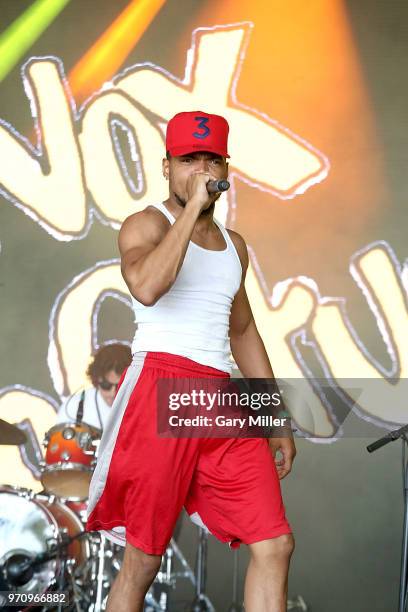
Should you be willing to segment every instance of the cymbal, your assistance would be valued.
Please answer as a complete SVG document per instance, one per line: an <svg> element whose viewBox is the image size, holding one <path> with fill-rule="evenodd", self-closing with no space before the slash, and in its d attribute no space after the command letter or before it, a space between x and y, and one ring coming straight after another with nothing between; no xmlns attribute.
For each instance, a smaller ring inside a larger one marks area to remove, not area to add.
<svg viewBox="0 0 408 612"><path fill-rule="evenodd" d="M0 419L0 445L17 445L24 444L27 439L26 434L22 431L15 425L11 424L4 420Z"/></svg>

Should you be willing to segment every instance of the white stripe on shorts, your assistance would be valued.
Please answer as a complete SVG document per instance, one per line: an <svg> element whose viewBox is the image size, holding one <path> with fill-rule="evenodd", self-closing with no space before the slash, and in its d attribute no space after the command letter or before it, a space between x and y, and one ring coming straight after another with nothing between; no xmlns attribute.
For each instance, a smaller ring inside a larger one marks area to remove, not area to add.
<svg viewBox="0 0 408 612"><path fill-rule="evenodd" d="M109 470L111 460L121 423L131 395L142 371L145 359L147 353L141 351L134 354L132 362L129 367L112 405L110 414L104 429L98 450L98 455L97 464L90 484L87 517L91 514L102 495L104 490Z"/></svg>

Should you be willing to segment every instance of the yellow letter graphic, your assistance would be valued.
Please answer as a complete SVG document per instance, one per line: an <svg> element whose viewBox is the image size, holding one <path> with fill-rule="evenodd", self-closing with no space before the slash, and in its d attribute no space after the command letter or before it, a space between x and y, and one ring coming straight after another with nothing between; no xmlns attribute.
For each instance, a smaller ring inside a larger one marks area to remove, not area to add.
<svg viewBox="0 0 408 612"><path fill-rule="evenodd" d="M180 109L189 110L201 109L224 115L230 123L230 146L233 169L255 186L269 191L282 198L289 198L305 191L311 184L321 181L327 176L328 162L326 158L286 129L257 112L240 104L234 99L235 87L243 45L249 33L249 24L243 24L239 26L199 30L195 33L193 46L190 52L186 78L182 83L158 68L142 68L137 71L127 71L125 76L116 80L117 90L126 92L145 107L166 121Z"/></svg>
<svg viewBox="0 0 408 612"><path fill-rule="evenodd" d="M56 62L43 60L30 63L27 69L27 87L32 93L32 103L36 108L34 112L39 118L38 128L42 139L42 156L37 156L31 146L22 143L10 126L0 125L0 157L1 161L0 182L9 197L30 216L40 223L48 232L58 239L67 240L83 232L86 222L86 208L85 191L83 182L81 157L73 124L72 111L63 86Z"/></svg>
<svg viewBox="0 0 408 612"><path fill-rule="evenodd" d="M70 284L58 297L52 313L50 325L50 341L48 357L48 362L55 388L60 397L66 397L89 383L85 373L92 354L92 335L93 327L92 322L95 306L101 295L108 292L116 297L123 295L127 298L128 291L120 272L120 266L117 260L100 262L94 267L84 272L74 279Z"/></svg>
<svg viewBox="0 0 408 612"><path fill-rule="evenodd" d="M367 358L363 346L337 302L330 301L317 307L313 323L313 331L319 351L323 356L332 377L351 389L346 392L355 400L366 415L385 421L402 424L407 422L407 398L408 354L407 350L408 332L407 294L402 282L401 273L396 270L397 265L391 256L390 250L381 244L370 248L356 257L352 267L352 272L363 291L373 312L394 366L388 377L381 370L381 366L372 358ZM352 393L356 387L356 396Z"/></svg>

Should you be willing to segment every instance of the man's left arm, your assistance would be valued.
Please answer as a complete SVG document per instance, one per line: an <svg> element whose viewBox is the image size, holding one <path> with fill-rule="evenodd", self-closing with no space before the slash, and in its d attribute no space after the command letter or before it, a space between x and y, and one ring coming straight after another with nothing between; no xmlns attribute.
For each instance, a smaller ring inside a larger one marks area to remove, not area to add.
<svg viewBox="0 0 408 612"><path fill-rule="evenodd" d="M234 231L228 230L239 255L242 267L242 276L240 288L235 296L232 304L230 320L230 336L231 350L235 361L240 371L245 378L263 378L275 381L274 374L264 344L256 326L245 287L245 278L249 262L248 251L244 239ZM284 478L291 470L296 451L293 435L291 429L285 432L285 437L275 437L269 438L269 445L274 456L279 478ZM282 460L275 457L278 450L282 455Z"/></svg>

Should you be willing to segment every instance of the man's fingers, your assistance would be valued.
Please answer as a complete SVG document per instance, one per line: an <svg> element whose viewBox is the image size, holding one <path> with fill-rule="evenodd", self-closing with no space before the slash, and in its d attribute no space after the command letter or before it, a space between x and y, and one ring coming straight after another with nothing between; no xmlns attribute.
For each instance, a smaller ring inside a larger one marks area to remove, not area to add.
<svg viewBox="0 0 408 612"><path fill-rule="evenodd" d="M292 465L291 464L289 465L284 465L283 467L279 467L277 468L278 478L281 479L282 479L290 473Z"/></svg>
<svg viewBox="0 0 408 612"><path fill-rule="evenodd" d="M282 479L289 474L292 468L293 461L294 457L282 455L282 457L275 459L275 463L279 479Z"/></svg>
<svg viewBox="0 0 408 612"><path fill-rule="evenodd" d="M284 440L270 439L269 442L269 447L272 454L277 472L278 478L281 479L285 477L290 473L296 453L296 449L293 443L285 439Z"/></svg>

